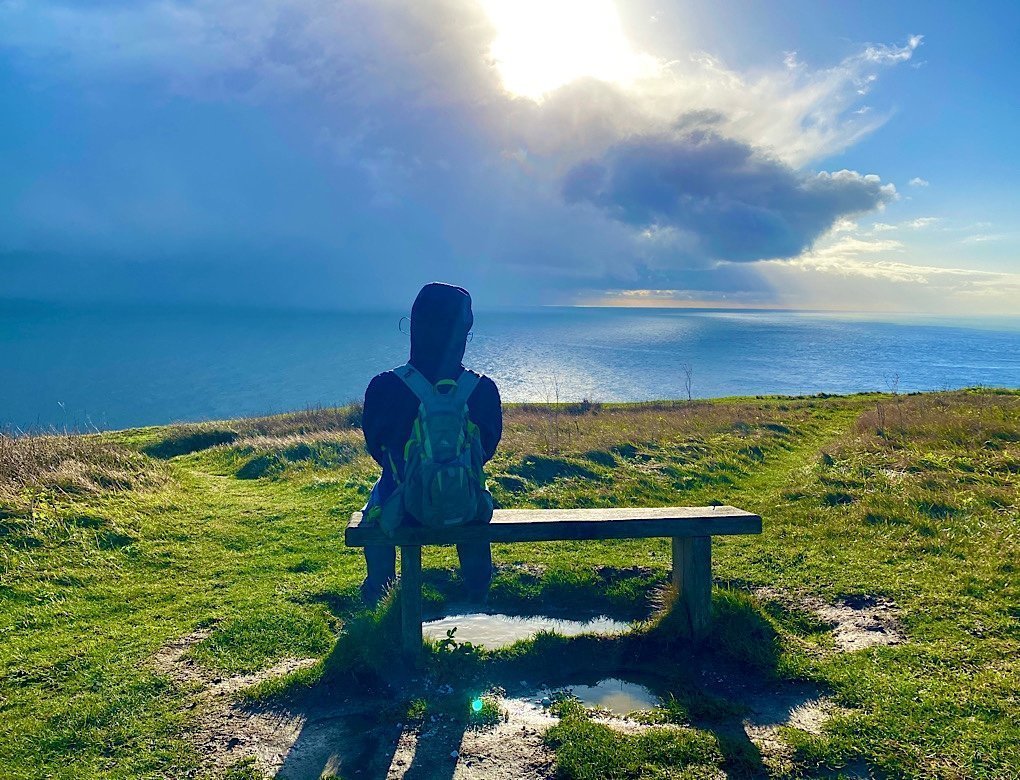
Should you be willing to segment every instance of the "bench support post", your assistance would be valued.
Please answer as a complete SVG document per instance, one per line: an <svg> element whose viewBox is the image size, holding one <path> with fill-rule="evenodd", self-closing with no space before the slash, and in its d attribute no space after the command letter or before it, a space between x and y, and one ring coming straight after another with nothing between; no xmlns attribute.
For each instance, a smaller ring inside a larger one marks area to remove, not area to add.
<svg viewBox="0 0 1020 780"><path fill-rule="evenodd" d="M417 658L421 651L423 637L422 630L422 579L421 546L401 546L401 577L400 581L401 631L402 650L408 658Z"/></svg>
<svg viewBox="0 0 1020 780"><path fill-rule="evenodd" d="M678 591L678 607L687 611L692 639L699 640L706 634L711 620L711 590L712 586L711 563L711 536L700 536L698 537L672 537L673 573L673 582Z"/></svg>

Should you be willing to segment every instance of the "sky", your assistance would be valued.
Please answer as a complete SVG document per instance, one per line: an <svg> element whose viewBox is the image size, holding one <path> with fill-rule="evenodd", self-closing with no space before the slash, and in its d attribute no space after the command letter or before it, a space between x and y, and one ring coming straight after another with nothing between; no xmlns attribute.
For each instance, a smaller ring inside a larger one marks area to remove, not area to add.
<svg viewBox="0 0 1020 780"><path fill-rule="evenodd" d="M220 0L0 0L0 298L140 303L194 303L346 309L405 307L420 285L433 279L462 284L482 307L533 305L711 306L988 315L1020 312L1020 113L1015 92L1020 6L1013 2L876 2L577 0Z"/></svg>

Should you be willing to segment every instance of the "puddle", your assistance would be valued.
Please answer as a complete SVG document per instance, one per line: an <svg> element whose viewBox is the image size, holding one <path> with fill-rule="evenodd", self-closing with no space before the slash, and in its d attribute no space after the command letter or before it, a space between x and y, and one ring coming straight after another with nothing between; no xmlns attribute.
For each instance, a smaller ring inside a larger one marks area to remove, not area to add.
<svg viewBox="0 0 1020 780"><path fill-rule="evenodd" d="M558 694L569 694L578 699L585 707L596 709L613 716L623 717L637 710L646 710L656 707L660 702L660 698L644 685L616 678L605 678L591 685L561 685L532 690L525 696L518 695L503 700L507 705L522 706L549 718L548 707Z"/></svg>
<svg viewBox="0 0 1020 780"><path fill-rule="evenodd" d="M433 639L445 639L449 629L456 628L455 638L459 641L466 642L491 650L508 646L519 640L531 637L542 631L553 631L564 636L574 636L585 633L594 633L610 635L623 633L630 629L629 624L602 616L588 621L561 619L544 616L512 616L504 614L470 613L449 616L422 624L425 637Z"/></svg>
<svg viewBox="0 0 1020 780"><path fill-rule="evenodd" d="M615 678L608 678L591 685L577 685L566 688L587 707L593 707L615 715L624 716L636 710L648 710L658 705L659 697L654 694L645 686Z"/></svg>

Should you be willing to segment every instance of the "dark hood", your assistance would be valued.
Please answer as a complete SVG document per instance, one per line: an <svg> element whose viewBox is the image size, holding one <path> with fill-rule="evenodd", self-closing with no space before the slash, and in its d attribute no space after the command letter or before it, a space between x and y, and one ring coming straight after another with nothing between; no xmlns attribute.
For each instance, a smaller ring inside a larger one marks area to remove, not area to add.
<svg viewBox="0 0 1020 780"><path fill-rule="evenodd" d="M473 324L470 294L462 288L444 283L430 283L422 288L414 302L411 313L411 333L410 362L432 383L444 378L455 378L460 374L468 334Z"/></svg>

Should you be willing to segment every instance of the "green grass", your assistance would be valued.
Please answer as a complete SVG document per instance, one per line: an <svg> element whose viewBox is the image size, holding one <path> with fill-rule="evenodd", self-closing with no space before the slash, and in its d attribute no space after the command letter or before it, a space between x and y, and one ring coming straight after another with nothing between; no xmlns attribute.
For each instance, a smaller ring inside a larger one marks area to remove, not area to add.
<svg viewBox="0 0 1020 780"><path fill-rule="evenodd" d="M580 711L566 713L548 736L562 778L706 777L720 768L736 776L766 771L759 758L720 724L740 719L739 709L700 690L673 659L690 655L689 666L742 670L762 680L807 679L828 692L841 707L819 736L788 728L780 734L792 759L779 775L830 775L857 759L886 777L1020 778L1020 394L1006 391L968 391L925 395L726 399L711 403L516 407L508 410L505 441L490 468L495 496L503 506L538 507L730 503L764 516L763 536L720 539L714 546L716 623L705 649L694 651L667 609L635 634L617 639L541 637L491 654L456 645L430 647L427 662L439 678L459 683L451 705L466 718L470 691L554 669L658 671L671 695L649 718L661 725L639 736L620 736ZM356 592L364 571L360 552L342 546L345 519L364 502L376 471L360 444L359 411L352 407L257 419L0 443L0 775L13 778L176 777L206 770L187 735L189 688L150 663L163 644L203 627L211 631L189 654L213 673L259 671L286 657L318 657L322 663L246 692L252 698L268 699L328 679L348 693L371 686L393 668L393 604L367 613ZM606 613L629 619L646 617L663 601L670 561L668 540L497 545L492 605L511 612ZM757 585L830 600L881 596L899 605L908 643L835 654L828 629L808 612L748 595ZM460 596L453 550L429 547L425 555L427 593L433 609ZM384 706L411 714L415 698L428 712L437 702L417 695Z"/></svg>

